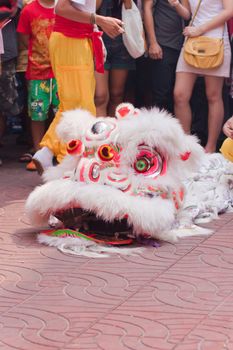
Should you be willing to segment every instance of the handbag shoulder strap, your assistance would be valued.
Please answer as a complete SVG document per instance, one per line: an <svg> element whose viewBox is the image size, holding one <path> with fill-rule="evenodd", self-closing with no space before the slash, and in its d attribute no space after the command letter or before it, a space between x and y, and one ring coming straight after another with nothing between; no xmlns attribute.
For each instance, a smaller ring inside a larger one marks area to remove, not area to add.
<svg viewBox="0 0 233 350"><path fill-rule="evenodd" d="M199 0L198 4L195 10L189 25L192 26L194 22L194 20L197 14L199 9L202 2L202 0Z"/></svg>
<svg viewBox="0 0 233 350"><path fill-rule="evenodd" d="M202 0L199 0L199 1L193 15L189 25L192 26L194 22L194 21L199 9L202 2ZM222 39L223 38L225 30L225 24L223 27Z"/></svg>

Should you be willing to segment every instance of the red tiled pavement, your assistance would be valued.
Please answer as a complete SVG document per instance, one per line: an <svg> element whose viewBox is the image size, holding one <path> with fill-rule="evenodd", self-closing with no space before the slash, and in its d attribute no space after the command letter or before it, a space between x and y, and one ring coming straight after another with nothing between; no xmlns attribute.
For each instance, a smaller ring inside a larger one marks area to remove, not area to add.
<svg viewBox="0 0 233 350"><path fill-rule="evenodd" d="M25 171L24 166L15 160L18 154L11 152L0 169L0 252L1 256L0 271L0 350L147 350L151 349L168 350L233 350L233 214L227 214L209 225L215 231L211 237L193 237L185 239L174 245L165 242L159 249L148 247L138 256L120 256L116 255L103 259L94 259L65 255L53 248L39 245L24 213L24 203L28 193L41 181L37 174Z"/></svg>

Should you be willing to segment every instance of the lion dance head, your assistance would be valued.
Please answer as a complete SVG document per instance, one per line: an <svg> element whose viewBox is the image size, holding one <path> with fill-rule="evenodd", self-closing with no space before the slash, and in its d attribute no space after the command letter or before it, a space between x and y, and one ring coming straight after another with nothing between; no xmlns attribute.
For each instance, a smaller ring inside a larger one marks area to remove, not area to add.
<svg viewBox="0 0 233 350"><path fill-rule="evenodd" d="M145 235L162 240L174 241L176 237L174 229L181 211L185 193L182 183L199 166L203 151L195 136L186 135L178 121L167 112L155 108L149 109L137 109L131 104L125 103L118 106L116 113L116 118L104 117L96 118L86 111L81 109L65 112L57 129L58 136L67 144L67 156L58 166L48 169L43 176L45 183L33 190L28 199L26 205L27 212L33 224L45 224L51 215L59 219L65 227L70 227L84 231L93 231L98 230L116 232L129 232L133 235Z"/></svg>

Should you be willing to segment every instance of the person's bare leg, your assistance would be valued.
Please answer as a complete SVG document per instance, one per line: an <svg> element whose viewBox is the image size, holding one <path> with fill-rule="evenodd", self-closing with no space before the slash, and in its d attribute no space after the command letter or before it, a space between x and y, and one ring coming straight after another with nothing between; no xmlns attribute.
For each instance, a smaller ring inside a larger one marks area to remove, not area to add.
<svg viewBox="0 0 233 350"><path fill-rule="evenodd" d="M109 79L109 72L105 70L104 74L99 73L95 71L96 85L95 96L96 116L107 116L107 108L109 100L109 89L108 85Z"/></svg>
<svg viewBox="0 0 233 350"><path fill-rule="evenodd" d="M1 143L5 130L5 118L1 113L0 115L0 141Z"/></svg>
<svg viewBox="0 0 233 350"><path fill-rule="evenodd" d="M220 134L222 128L224 116L224 106L222 96L222 91L224 80L224 78L222 77L205 76L206 92L208 103L208 136L207 143L204 150L208 153L212 153L216 152L216 147L218 138Z"/></svg>
<svg viewBox="0 0 233 350"><path fill-rule="evenodd" d="M39 145L45 133L45 122L43 121L36 121L32 120L31 123L31 129L33 142L34 150L37 151L40 149Z"/></svg>
<svg viewBox="0 0 233 350"><path fill-rule="evenodd" d="M1 144L2 140L5 130L5 118L1 113L0 116L0 142ZM2 165L2 161L0 158L0 166Z"/></svg>
<svg viewBox="0 0 233 350"><path fill-rule="evenodd" d="M197 78L197 75L192 73L183 72L180 72L176 73L176 78L174 92L174 107L175 115L179 120L185 132L189 134L191 130L192 117L192 113L190 105L190 101L192 94L194 85Z"/></svg>
<svg viewBox="0 0 233 350"><path fill-rule="evenodd" d="M110 96L108 108L108 115L114 117L115 115L116 108L119 104L123 102L124 98L125 86L128 75L128 70L122 69L114 69L110 71L109 84L109 90Z"/></svg>

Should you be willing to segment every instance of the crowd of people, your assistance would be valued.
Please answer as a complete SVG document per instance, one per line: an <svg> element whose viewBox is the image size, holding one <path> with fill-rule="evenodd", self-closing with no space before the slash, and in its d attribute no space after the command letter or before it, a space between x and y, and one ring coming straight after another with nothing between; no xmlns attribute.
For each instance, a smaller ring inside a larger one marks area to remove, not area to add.
<svg viewBox="0 0 233 350"><path fill-rule="evenodd" d="M137 107L147 107L156 106L167 110L178 118L185 132L191 133L197 100L195 104L195 86L201 82L202 89L201 103L206 102L206 115L202 114L207 126L205 131L206 137L202 142L206 152L211 153L218 151L218 142L222 127L225 134L231 141L233 137L233 117L223 124L233 113L233 71L231 67L233 32L233 0L63 0L4 0L0 10L0 46L1 62L0 85L0 140L1 144L5 131L5 121L8 116L21 115L23 128L31 149L19 159L26 162L26 169L41 173L48 167L53 165L54 159L59 163L66 153L66 146L62 144L56 134L56 128L63 111L79 108L86 109L96 116L114 116L116 106L125 100L133 101ZM203 36L222 39L224 51L224 60L218 67L210 69L190 66L184 59L184 43L190 38ZM124 25L121 14L122 4L127 9L131 9L132 1L139 7L144 25L146 54L135 60L128 52L123 41ZM227 142L222 153L226 154L225 148L233 148L233 142Z"/></svg>

